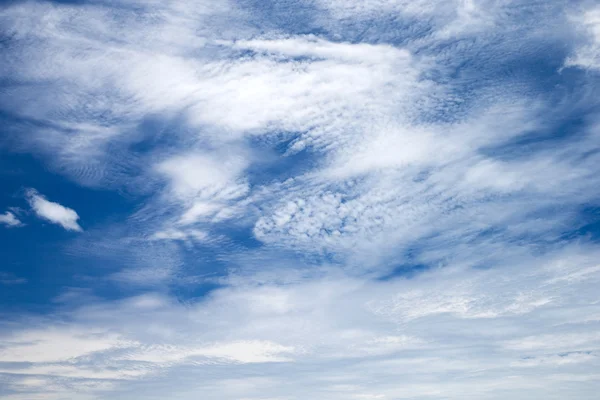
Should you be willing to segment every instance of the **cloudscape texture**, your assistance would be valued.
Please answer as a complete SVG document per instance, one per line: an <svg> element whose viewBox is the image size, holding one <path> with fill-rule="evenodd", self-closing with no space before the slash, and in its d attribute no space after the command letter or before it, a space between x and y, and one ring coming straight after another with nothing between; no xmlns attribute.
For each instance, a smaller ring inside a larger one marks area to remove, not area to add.
<svg viewBox="0 0 600 400"><path fill-rule="evenodd" d="M600 7L596 1L574 0L181 0L78 1L16 0L0 4L0 398L10 400L206 400L597 399L600 386Z"/></svg>

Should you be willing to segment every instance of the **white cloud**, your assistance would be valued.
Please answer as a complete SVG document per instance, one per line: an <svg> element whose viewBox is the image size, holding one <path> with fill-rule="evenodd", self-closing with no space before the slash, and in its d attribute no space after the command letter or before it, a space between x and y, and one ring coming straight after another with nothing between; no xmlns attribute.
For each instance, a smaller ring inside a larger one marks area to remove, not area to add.
<svg viewBox="0 0 600 400"><path fill-rule="evenodd" d="M234 28L243 28L234 18L236 12L227 1L213 2L205 1L192 4L176 2L148 2L135 9L122 8L118 10L99 4L83 7L46 3L16 4L2 9L0 16L6 23L4 30L18 42L25 40L27 45L12 47L10 57L3 58L7 67L1 74L16 81L51 85L53 89L41 93L24 87L12 87L0 101L1 105L24 118L48 122L44 126L15 138L18 147L46 155L54 168L83 184L93 186L109 186L130 181L127 172L145 162L135 157L121 157L128 144L139 139L127 134L134 132L137 124L150 113L163 113L173 116L198 101L196 94L200 90L198 65L194 60L197 55L202 56L205 44L215 33L216 26L221 37ZM10 102L7 96L21 101Z"/></svg>
<svg viewBox="0 0 600 400"><path fill-rule="evenodd" d="M308 36L294 38L274 39L268 38L233 42L233 49L253 50L259 53L255 58L228 61L223 65L212 67L218 74L211 71L210 81L204 82L206 99L194 111L193 120L211 124L225 129L253 133L268 133L280 130L291 132L305 132L296 145L323 147L343 140L342 134L349 135L349 139L360 133L361 125L371 120L365 111L385 112L394 106L398 112L420 92L422 85L417 82L418 69L412 64L412 58L407 51L384 45L353 45L345 43L336 43ZM309 60L295 60L296 57L309 57Z"/></svg>
<svg viewBox="0 0 600 400"><path fill-rule="evenodd" d="M544 93L537 92L514 64L518 58L539 60L549 45L539 39L558 36L549 26L557 6L515 1L354 1L318 0L309 24L323 36L293 34L308 31L301 18L269 20L270 13L244 2L143 2L117 11L106 4L71 6L21 2L2 9L10 44L4 53L3 79L16 83L1 93L2 108L41 126L18 136L17 149L44 153L56 169L80 183L143 193L145 202L116 228L93 232L69 247L70 255L91 257L115 268L103 275L103 283L163 292L105 302L94 296L61 296L60 311L44 318L18 317L0 332L1 372L15 398L133 399L154 396L182 399L292 399L298 397L336 399L464 398L465 392L476 398L592 398L598 386L579 384L597 379L600 311L597 306L598 254L595 244L567 247L564 231L576 227L578 209L596 203L599 172L598 129L588 122L561 145L537 143L524 149L514 143L534 133L549 136L560 119L587 100L573 95L558 106ZM70 230L80 230L77 213L30 190L28 198L35 213ZM220 288L193 300L179 292L181 282L218 284ZM413 278L380 279L416 263L431 269ZM254 233L257 243L234 239L241 227ZM594 40L594 14L586 14L584 27ZM583 51L577 65L593 65L593 58ZM535 14L535 27L514 18ZM227 270L225 276L210 275L215 263ZM182 255L178 249L206 250Z"/></svg>
<svg viewBox="0 0 600 400"><path fill-rule="evenodd" d="M468 388L484 400L518 389L515 399L528 398L535 393L553 394L560 397L573 392L562 383L586 380L600 361L600 338L595 329L600 322L600 310L595 304L599 271L591 272L586 280L560 280L574 269L589 269L597 264L598 251L588 247L568 247L536 259L522 257L499 269L479 270L453 265L410 279L398 278L387 281L368 281L336 275L280 286L275 284L228 286L203 299L182 304L175 299L161 295L147 295L109 302L97 300L70 310L67 322L60 322L66 315L48 316L37 322L35 317L13 322L11 331L0 334L2 369L11 387L29 397L45 387L18 387L23 375L53 381L59 394L73 393L74 388L101 398L138 388L129 398L144 398L149 394L137 385L151 380L153 394L169 393L170 398L191 399L201 390L206 399L241 398L222 383L241 375L246 398L289 398L301 392L314 398L325 392L332 399L347 399L349 389L355 395L379 395L385 398L426 398L433 395L459 399ZM593 398L594 387L576 386L580 398ZM108 388L85 387L88 378L114 384ZM177 385L172 385L177 376L187 378ZM511 256L516 249L505 249L505 256ZM16 360L33 364L10 364ZM560 381L549 377L560 373ZM258 376L265 381L251 383Z"/></svg>
<svg viewBox="0 0 600 400"><path fill-rule="evenodd" d="M276 343L265 341L239 341L237 342L215 344L211 346L194 351L195 355L200 355L208 357L213 357L219 359L224 359L242 363L253 363L280 362L291 361L288 355L294 353L294 348L287 346L283 346Z"/></svg>
<svg viewBox="0 0 600 400"><path fill-rule="evenodd" d="M483 0L390 0L316 0L316 3L340 19L352 18L368 20L393 13L406 18L419 18L431 24L435 27L434 35L443 38L460 36L493 29L497 18L502 18L505 10L512 6L519 6L521 1L509 0L493 1Z"/></svg>
<svg viewBox="0 0 600 400"><path fill-rule="evenodd" d="M360 43L356 44L331 42L317 37L313 35L306 36L282 38L243 40L236 41L231 44L234 48L245 49L250 49L268 54L279 54L294 57L311 57L324 60L338 60L352 63L372 65L394 63L403 59L410 60L411 56L409 52L387 45L373 45Z"/></svg>
<svg viewBox="0 0 600 400"><path fill-rule="evenodd" d="M67 230L82 232L82 229L78 223L79 217L75 211L58 203L52 202L48 200L34 189L28 189L27 194L27 199L31 207L37 216L50 222L61 226Z"/></svg>
<svg viewBox="0 0 600 400"><path fill-rule="evenodd" d="M565 66L575 66L590 69L600 69L600 7L585 10L579 14L572 16L572 21L579 31L582 32L584 37L582 43L577 46L574 54L566 60Z"/></svg>
<svg viewBox="0 0 600 400"><path fill-rule="evenodd" d="M187 209L180 217L179 224L188 225L201 219L213 217L226 208L230 201L237 199L246 195L249 190L248 184L243 176L243 172L248 162L241 154L232 155L224 154L191 153L172 157L162 162L156 167L158 172L168 177L170 181L170 192L168 196L173 197L177 201L181 201Z"/></svg>
<svg viewBox="0 0 600 400"><path fill-rule="evenodd" d="M181 240L186 241L192 239L198 241L203 241L207 239L208 233L194 229L186 230L166 229L168 230L159 231L153 234L150 238L154 240Z"/></svg>
<svg viewBox="0 0 600 400"><path fill-rule="evenodd" d="M50 52L44 47L35 57L53 68L18 70L22 80L57 79L85 90L68 90L68 97L94 93L94 102L81 98L48 101L41 107L18 111L42 119L57 115L66 116L55 123L78 133L43 135L44 148L56 148L60 163L70 164L63 169L88 182L124 182L153 190L156 179L167 178L167 187L151 211L168 210L168 229L178 229L183 225L218 223L240 216L246 217L258 207L262 210L255 230L266 243L277 239L292 245L296 231L304 241L306 228L285 224L280 227L288 233L281 236L268 222L285 204L299 200L309 203L331 193L345 203L349 195L369 211L370 216L348 225L340 215L339 222L312 220L330 211L316 212L302 223L322 227L328 240L337 240L326 232L340 232L339 225L365 233L392 224L402 193L415 194L409 198L417 202L422 185L411 183L412 177L429 168L441 168L439 190L467 173L473 186L491 182L482 175L498 177L508 185L520 183L500 168L482 168L494 164L474 158L480 150L531 129L535 117L524 109L537 107L520 95L494 92L495 104L484 101L472 110L456 109L467 116L453 124L423 123L422 116L444 103L461 104L452 88L425 78L430 71L440 68L435 57L418 55L398 46L335 41L310 35L255 34L243 13L228 4L220 8L207 5L187 20L180 6L169 3L159 9L164 18L150 21L131 18L130 30L116 25L111 13L101 6L88 10L97 23L90 27L69 7L53 7L49 11L57 23L42 30L28 30L18 24L10 29L55 47ZM296 176L295 184L249 185L249 169L256 161L246 142L250 140L278 141L280 136L291 140L286 155L308 148L319 160L307 176ZM144 116L158 114L167 119L182 114L186 132L174 137L175 146L161 154L140 158L118 147L140 138L127 135ZM355 11L395 9L437 15L438 3L373 1L362 4L329 2L328 8L346 7ZM233 40L206 29L197 36L191 25L224 16L223 11L240 18ZM138 31L151 32L157 29L178 32L150 46L139 40ZM473 16L484 8L493 15L498 12L469 2L453 2L449 7ZM355 185L353 192L337 188L380 172L386 178L370 177L368 183ZM123 39L117 44L105 45L116 29ZM112 59L105 68L94 68L99 60ZM364 238L355 236L345 247L353 247ZM394 190L377 198L368 192L373 188L377 193ZM474 161L480 161L478 170L468 173ZM7 13L24 13L23 8L13 7ZM141 175L132 179L127 172L139 170ZM79 58L70 55L72 48L78 48ZM184 22L181 29L173 27L173 21ZM187 45L183 37L189 37L196 45ZM120 151L105 151L109 144ZM41 13L35 12L29 19L36 20ZM443 52L438 63L447 62ZM466 161L455 169L457 160ZM85 113L77 107L85 103ZM107 122L98 128L98 120Z"/></svg>
<svg viewBox="0 0 600 400"><path fill-rule="evenodd" d="M531 106L532 112L525 112L525 104L500 106L485 110L475 109L473 120L467 119L457 124L431 125L426 128L387 124L380 131L377 123L373 123L371 135L339 147L319 173L310 173L270 188L272 197L258 199L263 211L254 227L255 236L266 243L306 250L334 252L346 262L377 265L389 255L393 258L415 243L420 246L449 244L468 240L487 227L510 227L506 234L516 236L533 233L550 237L560 230L570 214L559 214L546 217L555 220L554 226L543 226L538 219L527 225L529 215L551 207L554 202L574 206L594 201L595 196L585 189L586 184L596 179L587 168L594 168L591 160L582 161L579 156L589 146L597 149L596 128L591 125L579 138L560 148L547 148L533 155L502 160L482 155L486 148L500 147L532 130L544 130L543 121L536 117L536 105Z"/></svg>
<svg viewBox="0 0 600 400"><path fill-rule="evenodd" d="M13 340L9 338L7 342L11 346L4 349L0 355L0 360L4 361L27 360L36 363L56 362L65 361L77 357L85 356L97 352L127 345L113 335L102 333L104 332L92 332L85 334L78 332L73 333L66 330L44 329L30 331L23 334ZM69 346L62 347L68 342Z"/></svg>
<svg viewBox="0 0 600 400"><path fill-rule="evenodd" d="M7 210L4 214L0 214L0 223L9 227L16 227L21 226L23 225L21 221L11 212Z"/></svg>

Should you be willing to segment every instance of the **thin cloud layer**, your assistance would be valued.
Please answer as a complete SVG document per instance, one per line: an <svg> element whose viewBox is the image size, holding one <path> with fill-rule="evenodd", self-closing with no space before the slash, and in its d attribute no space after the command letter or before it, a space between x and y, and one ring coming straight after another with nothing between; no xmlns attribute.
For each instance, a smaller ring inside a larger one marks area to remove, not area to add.
<svg viewBox="0 0 600 400"><path fill-rule="evenodd" d="M31 392L47 393L50 398L60 398L76 385L80 394L71 394L78 399L92 393L99 398L123 398L134 395L126 387L138 380L153 381L153 395L192 400L199 389L207 399L244 395L250 398L296 398L324 396L335 399L376 395L385 398L426 398L444 395L458 399L467 388L485 400L512 393L516 398L526 398L538 392L556 399L575 391L581 398L592 398L600 351L600 337L595 328L599 323L595 289L600 278L596 252L588 248L570 247L536 260L529 257L514 258L511 267L476 272L462 266L426 273L417 278L370 282L354 279L327 279L280 286L272 284L222 288L200 302L180 304L162 295L149 294L115 302L93 302L69 312L70 324L53 325L52 318L14 326L10 335L3 335L2 372L20 376L10 386L17 389L23 377L34 376L42 382L28 387ZM193 386L172 384L177 374L195 382ZM111 389L105 394L94 385L104 381ZM231 379L239 379L233 389L224 384ZM258 378L265 379L257 388L253 384ZM29 365L19 365L18 360L29 360ZM133 396L149 396L148 391ZM99 381L88 387L89 380Z"/></svg>
<svg viewBox="0 0 600 400"><path fill-rule="evenodd" d="M58 203L47 200L44 196L40 194L34 189L27 189L26 196L28 201L32 209L38 217L46 220L52 223L62 226L64 229L74 231L81 232L83 228L78 224L79 216L75 211Z"/></svg>

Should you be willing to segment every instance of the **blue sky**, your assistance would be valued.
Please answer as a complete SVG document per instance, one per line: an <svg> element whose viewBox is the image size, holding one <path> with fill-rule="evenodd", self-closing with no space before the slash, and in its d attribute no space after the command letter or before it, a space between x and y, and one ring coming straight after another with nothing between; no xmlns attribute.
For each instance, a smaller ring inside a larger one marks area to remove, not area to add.
<svg viewBox="0 0 600 400"><path fill-rule="evenodd" d="M600 388L600 192L600 7L592 1L447 0L135 1L11 1L0 4L0 399L15 399L334 400L363 399L595 399Z"/></svg>

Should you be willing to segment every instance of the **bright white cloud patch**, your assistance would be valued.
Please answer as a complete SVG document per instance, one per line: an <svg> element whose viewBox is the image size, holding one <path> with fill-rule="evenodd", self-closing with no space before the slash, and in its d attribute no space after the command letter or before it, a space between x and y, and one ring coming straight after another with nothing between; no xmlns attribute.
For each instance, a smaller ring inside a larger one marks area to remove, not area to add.
<svg viewBox="0 0 600 400"><path fill-rule="evenodd" d="M22 222L11 212L7 210L4 214L0 214L0 224L10 227L14 227L21 226Z"/></svg>
<svg viewBox="0 0 600 400"><path fill-rule="evenodd" d="M83 229L78 225L79 216L74 210L57 203L50 201L33 189L29 189L26 194L30 206L37 216L50 222L61 226L67 230L76 231L80 232Z"/></svg>

